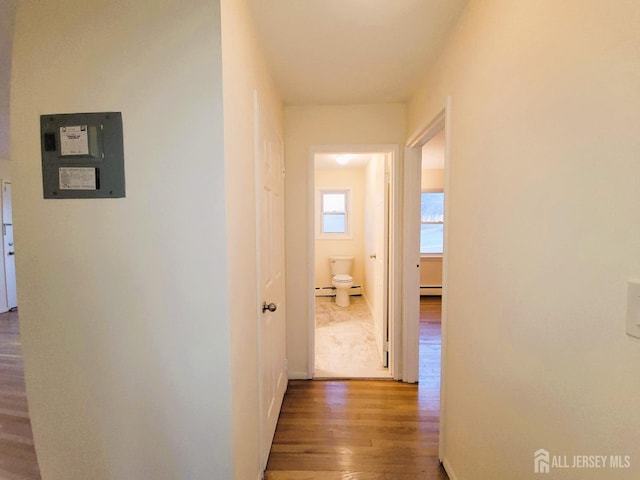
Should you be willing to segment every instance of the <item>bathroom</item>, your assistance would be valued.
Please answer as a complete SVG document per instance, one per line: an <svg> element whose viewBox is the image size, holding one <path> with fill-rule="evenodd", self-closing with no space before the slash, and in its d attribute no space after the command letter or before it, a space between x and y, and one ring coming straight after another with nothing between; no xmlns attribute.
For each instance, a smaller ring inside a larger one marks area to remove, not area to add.
<svg viewBox="0 0 640 480"><path fill-rule="evenodd" d="M314 269L315 303L315 378L389 378L387 343L386 298L387 273L388 201L388 157L383 153L334 154L317 153L314 157L315 214ZM346 277L332 276L332 267L342 267L349 270L333 272L349 275Z"/></svg>

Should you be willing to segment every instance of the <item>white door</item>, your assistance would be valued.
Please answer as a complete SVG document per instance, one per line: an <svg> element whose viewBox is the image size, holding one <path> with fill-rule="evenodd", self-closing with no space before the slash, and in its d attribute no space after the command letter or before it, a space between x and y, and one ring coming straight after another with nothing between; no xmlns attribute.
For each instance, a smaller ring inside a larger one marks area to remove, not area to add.
<svg viewBox="0 0 640 480"><path fill-rule="evenodd" d="M376 341L379 354L384 366L389 367L388 349L389 341L388 322L388 249L389 189L389 178L388 159L386 154L383 158L376 158L375 192L374 225L373 232L375 232L374 245L374 254L370 256L374 262L375 270L374 317Z"/></svg>
<svg viewBox="0 0 640 480"><path fill-rule="evenodd" d="M12 217L11 182L2 181L2 224L12 224Z"/></svg>
<svg viewBox="0 0 640 480"><path fill-rule="evenodd" d="M13 225L3 225L4 253L5 256L4 261L6 284L7 304L7 308L10 309L17 307L16 277L15 266L15 253L13 235Z"/></svg>
<svg viewBox="0 0 640 480"><path fill-rule="evenodd" d="M266 465L287 383L286 360L286 351L284 263L284 171L283 144L273 127L261 110L257 94L254 94L255 126L257 222L258 241L259 317L261 417L261 453L263 470Z"/></svg>

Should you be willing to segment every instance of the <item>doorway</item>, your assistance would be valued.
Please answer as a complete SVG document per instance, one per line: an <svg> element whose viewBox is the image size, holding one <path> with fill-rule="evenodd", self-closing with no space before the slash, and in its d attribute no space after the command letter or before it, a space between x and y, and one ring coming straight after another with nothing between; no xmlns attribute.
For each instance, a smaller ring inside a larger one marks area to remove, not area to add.
<svg viewBox="0 0 640 480"><path fill-rule="evenodd" d="M427 405L439 415L441 372L441 331L444 247L445 205L445 149L446 141L444 125L442 128L421 147L421 163L420 220L420 239L419 252L420 256L419 301L420 334L419 357L419 396L425 400Z"/></svg>
<svg viewBox="0 0 640 480"><path fill-rule="evenodd" d="M12 203L11 188L11 182L2 179L2 216L4 267L4 276L6 296L6 310L11 311L15 311L18 305L17 300L15 261L15 250L13 232Z"/></svg>
<svg viewBox="0 0 640 480"><path fill-rule="evenodd" d="M428 365L419 365L424 357L424 346L412 341L408 356L408 367L415 370L412 374L422 379L426 369L437 367L437 371L427 375L432 384L438 383L440 420L439 457L444 458L443 444L447 432L445 420L446 397L447 269L447 254L448 232L447 221L450 217L449 189L451 172L449 167L450 111L450 97L445 108L421 131L411 139L405 152L404 200L405 210L405 241L403 245L405 250L404 262L417 264L418 269L407 269L403 275L404 292L403 296L404 320L407 330L416 333L416 339L438 350L434 352L440 361L430 361ZM426 330L429 338L421 338L421 333ZM430 204L426 201L429 196L436 200ZM423 302L423 298L432 300Z"/></svg>
<svg viewBox="0 0 640 480"><path fill-rule="evenodd" d="M15 265L15 252L13 236L12 202L11 199L11 182L3 178L0 182L2 190L1 197L1 207L0 212L2 227L2 237L3 241L2 250L2 256L0 259L0 313L17 310L17 304L16 278Z"/></svg>
<svg viewBox="0 0 640 480"><path fill-rule="evenodd" d="M313 261L311 277L314 288L311 312L312 337L310 344L313 357L312 378L393 378L394 299L393 290L394 281L390 274L394 258L392 218L394 213L393 183L397 148L369 149L348 147L318 148L311 154L313 205L310 248ZM346 286L337 281L337 273L347 275ZM340 289L347 292L347 305L340 299Z"/></svg>

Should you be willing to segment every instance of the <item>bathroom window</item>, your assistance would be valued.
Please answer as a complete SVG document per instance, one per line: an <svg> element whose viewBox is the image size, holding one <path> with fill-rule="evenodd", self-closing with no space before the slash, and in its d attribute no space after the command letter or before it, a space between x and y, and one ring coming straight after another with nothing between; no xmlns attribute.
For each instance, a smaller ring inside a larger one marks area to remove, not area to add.
<svg viewBox="0 0 640 480"><path fill-rule="evenodd" d="M329 238L343 237L348 236L350 232L349 223L349 190L319 190L319 227L318 232L320 237Z"/></svg>
<svg viewBox="0 0 640 480"><path fill-rule="evenodd" d="M420 250L420 254L443 254L444 211L444 192L440 191L423 191L421 195L421 227Z"/></svg>

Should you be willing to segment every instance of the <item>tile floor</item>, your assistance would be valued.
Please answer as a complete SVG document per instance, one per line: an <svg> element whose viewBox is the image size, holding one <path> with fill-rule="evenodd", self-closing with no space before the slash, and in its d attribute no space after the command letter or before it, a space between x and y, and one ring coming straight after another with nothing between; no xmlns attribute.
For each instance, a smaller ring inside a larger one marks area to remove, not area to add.
<svg viewBox="0 0 640 480"><path fill-rule="evenodd" d="M314 378L391 378L388 368L383 367L376 344L374 332L374 323L367 304L363 296L352 296L350 307L340 307L336 305L334 297L317 297L315 307L316 330L315 335L315 373Z"/></svg>

